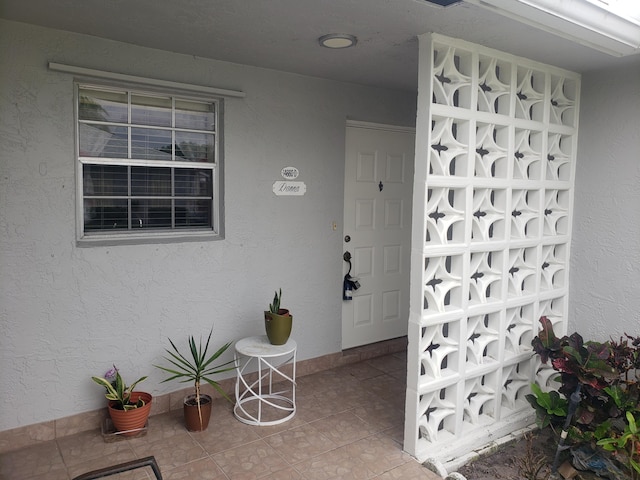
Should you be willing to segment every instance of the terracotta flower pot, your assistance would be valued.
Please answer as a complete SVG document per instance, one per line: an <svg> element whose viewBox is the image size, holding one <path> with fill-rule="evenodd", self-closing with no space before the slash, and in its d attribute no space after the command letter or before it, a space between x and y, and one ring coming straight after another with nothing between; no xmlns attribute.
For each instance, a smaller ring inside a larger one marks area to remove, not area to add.
<svg viewBox="0 0 640 480"><path fill-rule="evenodd" d="M196 401L196 394L185 396L184 403L184 412L185 424L188 431L204 431L208 426L212 409L212 398L208 395L200 394L200 408L202 415L202 423L200 422L200 418Z"/></svg>
<svg viewBox="0 0 640 480"><path fill-rule="evenodd" d="M286 343L291 333L292 327L292 322L293 318L288 309L280 309L278 314L272 313L269 311L264 311L265 325L265 330L271 344L276 345L282 345Z"/></svg>
<svg viewBox="0 0 640 480"><path fill-rule="evenodd" d="M121 435L128 436L136 435L146 424L150 412L152 400L152 395L145 392L131 392L131 401L135 402L140 398L145 402L145 406L129 410L123 410L113 407L118 403L114 401L109 401L108 409L115 429L119 432L127 432Z"/></svg>

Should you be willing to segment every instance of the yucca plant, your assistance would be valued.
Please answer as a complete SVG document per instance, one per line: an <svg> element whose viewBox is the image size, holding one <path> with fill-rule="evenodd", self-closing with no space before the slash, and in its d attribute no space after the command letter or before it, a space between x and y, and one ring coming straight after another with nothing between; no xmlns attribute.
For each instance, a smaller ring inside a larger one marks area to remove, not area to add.
<svg viewBox="0 0 640 480"><path fill-rule="evenodd" d="M231 342L226 343L211 355L207 357L213 330L212 328L203 349L202 342L202 337L197 345L194 337L189 335L188 342L190 354L183 355L170 338L169 341L173 350L165 349L169 357L162 357L173 365L168 367L158 365L154 366L172 375L161 382L162 383L179 378L181 383L193 382L195 390L195 396L200 422L202 426L201 396L200 391L201 382L206 382L219 392L222 396L231 402L231 400L220 386L211 376L233 370L235 367L233 359L218 365L211 365L230 347Z"/></svg>

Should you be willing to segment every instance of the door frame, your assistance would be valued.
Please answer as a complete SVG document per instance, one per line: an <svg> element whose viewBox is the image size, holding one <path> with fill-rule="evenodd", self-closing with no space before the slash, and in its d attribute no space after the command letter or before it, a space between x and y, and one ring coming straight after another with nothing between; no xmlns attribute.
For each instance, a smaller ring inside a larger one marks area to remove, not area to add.
<svg viewBox="0 0 640 480"><path fill-rule="evenodd" d="M362 121L353 120L347 119L346 121L345 128L350 127L367 129L376 130L381 130L395 132L412 133L415 135L416 131L415 127L400 126L396 125L378 123Z"/></svg>
<svg viewBox="0 0 640 480"><path fill-rule="evenodd" d="M347 119L345 123L345 153L343 175L343 179L346 179L346 132L347 128L358 128L372 130L378 130L390 132L405 133L413 134L415 140L416 128L412 127L363 121ZM345 220L343 216L341 238L340 246L343 250L345 231ZM340 279L340 285L342 282L342 278L345 274L344 269L344 262L342 262L341 274ZM412 216L410 216L407 227L411 234L412 224ZM343 307L341 303L341 330L345 320L342 314ZM408 181L413 185L415 174L415 170L413 176ZM344 344L341 332L341 346L344 350ZM415 144L414 146L414 165L415 163ZM410 271L405 273L410 278ZM344 211L344 197L343 199L343 213ZM339 255L342 257L342 250ZM412 254L409 250L408 255Z"/></svg>

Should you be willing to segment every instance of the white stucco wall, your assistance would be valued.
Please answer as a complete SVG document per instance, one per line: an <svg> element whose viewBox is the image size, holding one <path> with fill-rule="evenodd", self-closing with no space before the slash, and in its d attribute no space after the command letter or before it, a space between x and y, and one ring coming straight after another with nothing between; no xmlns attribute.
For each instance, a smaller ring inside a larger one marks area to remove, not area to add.
<svg viewBox="0 0 640 480"><path fill-rule="evenodd" d="M571 257L569 334L577 330L586 340L605 340L611 337L617 339L625 333L640 335L640 187L640 63L636 56L620 62L629 65L617 69L583 74L578 157L576 173L575 207Z"/></svg>
<svg viewBox="0 0 640 480"><path fill-rule="evenodd" d="M340 351L344 133L346 118L399 125L414 125L416 96L164 52L0 20L0 406L0 431L91 410L104 405L102 391L89 379L115 363L128 381L147 373L145 389L157 395L183 387L178 384L158 384L165 377L151 365L160 361L168 337L183 345L188 334L205 335L214 324L216 344L263 332L262 314L277 287L282 287L284 304L294 312L294 335L299 345L299 360ZM73 76L47 70L49 61L128 74L246 91L246 98L225 100L225 237L224 241L79 248L75 242ZM271 189L283 166L296 166L308 188L304 197L275 197Z"/></svg>

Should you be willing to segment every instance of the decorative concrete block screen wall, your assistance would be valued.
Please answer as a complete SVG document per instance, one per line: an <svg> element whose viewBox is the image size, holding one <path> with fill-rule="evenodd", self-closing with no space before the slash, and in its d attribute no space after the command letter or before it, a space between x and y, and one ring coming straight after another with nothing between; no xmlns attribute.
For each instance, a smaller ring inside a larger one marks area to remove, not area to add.
<svg viewBox="0 0 640 480"><path fill-rule="evenodd" d="M439 35L426 35L420 38L420 69L413 216L410 324L405 449L420 460L433 457L445 463L533 422L533 410L524 398L534 380L546 385L553 370L541 368L530 347L542 314L550 317L558 333L566 332L569 257L580 82L577 74Z"/></svg>

